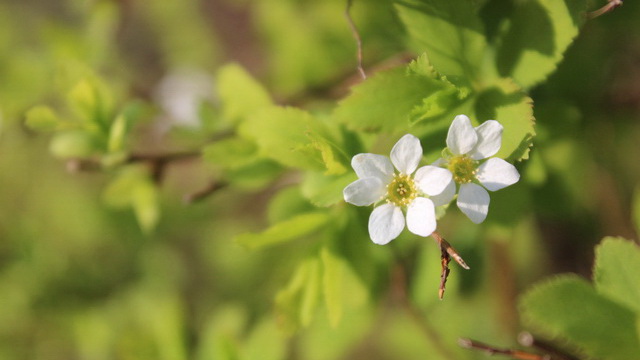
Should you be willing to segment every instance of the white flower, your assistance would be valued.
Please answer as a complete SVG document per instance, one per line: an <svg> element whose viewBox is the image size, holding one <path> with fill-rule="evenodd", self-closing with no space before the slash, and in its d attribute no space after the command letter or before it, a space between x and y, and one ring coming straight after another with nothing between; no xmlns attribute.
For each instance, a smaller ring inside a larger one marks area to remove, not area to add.
<svg viewBox="0 0 640 360"><path fill-rule="evenodd" d="M408 133L400 139L391 150L391 161L385 156L367 153L354 155L351 164L359 179L348 185L343 192L345 201L358 206L367 206L378 202L385 201L385 203L375 208L370 216L368 227L370 236L374 243L384 245L397 237L405 227L405 220L402 209L406 210L406 219L407 227L412 233L425 237L430 235L436 228L435 208L433 202L426 196L433 196L441 193L451 181L452 177L451 173L445 169L434 166L424 166L416 170L422 157L422 149L419 139ZM394 166L398 171L394 172Z"/></svg>
<svg viewBox="0 0 640 360"><path fill-rule="evenodd" d="M432 198L436 206L447 204L452 200L456 192L456 183L459 187L457 205L464 214L474 223L480 223L484 221L487 215L490 201L489 193L485 190L496 191L513 184L519 180L520 175L513 165L500 158L491 158L481 163L480 161L496 154L501 147L503 127L500 123L494 120L489 120L477 127L472 126L469 118L464 115L457 115L453 121L449 129L446 141L447 147L443 153L443 158L439 159L435 164L443 167L452 173L452 180L441 194Z"/></svg>

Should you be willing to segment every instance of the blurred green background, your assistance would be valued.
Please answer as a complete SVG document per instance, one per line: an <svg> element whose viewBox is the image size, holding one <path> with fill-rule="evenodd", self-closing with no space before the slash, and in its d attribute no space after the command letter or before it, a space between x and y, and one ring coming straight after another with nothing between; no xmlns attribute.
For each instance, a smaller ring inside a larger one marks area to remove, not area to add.
<svg viewBox="0 0 640 360"><path fill-rule="evenodd" d="M538 279L559 272L573 272L590 277L594 246L605 234L637 239L632 207L640 169L640 5L635 1L587 23L550 80L532 90L538 134L530 161L518 165L523 175L521 183L494 195L488 226L476 227L452 211L442 222L448 238L473 268L467 273L454 266L444 301L438 301L439 253L435 246L399 246L371 250L376 257L394 256L409 276L397 275L398 269L383 269L379 289L348 288L352 301L338 327L332 327L321 309L310 325L291 336L280 331L274 308L274 295L285 285L308 244L301 242L250 253L231 240L238 233L264 229L270 198L287 183L266 187L227 187L196 203L186 205L182 198L205 188L216 172L196 157L170 163L158 191L161 213L156 230L141 231L133 211L114 209L104 202L109 173L68 170L68 163L50 155L49 135L33 132L24 125L24 113L35 104L58 105L59 98L79 76L94 72L106 79L119 99L140 99L156 107L136 130L134 149L146 154L196 150L208 141L215 123L202 123L179 98L186 93L216 105L214 80L217 67L236 61L258 78L279 103L327 111L357 81L355 43L344 14L345 1L261 0L165 0L161 1L3 0L0 11L0 359L480 359L486 356L456 347L457 337L468 337L511 347L521 326L516 305L518 295ZM372 0L354 2L353 15L363 37L365 66L370 70L403 64L410 55L405 52L404 32L389 3ZM404 305L405 291L422 315ZM358 241L374 247L365 236L344 241Z"/></svg>

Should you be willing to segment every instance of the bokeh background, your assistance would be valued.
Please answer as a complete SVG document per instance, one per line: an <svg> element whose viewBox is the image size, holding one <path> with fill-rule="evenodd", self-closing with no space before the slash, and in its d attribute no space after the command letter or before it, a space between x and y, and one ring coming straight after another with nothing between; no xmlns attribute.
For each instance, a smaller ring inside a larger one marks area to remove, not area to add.
<svg viewBox="0 0 640 360"><path fill-rule="evenodd" d="M168 0L158 1L2 0L0 10L0 358L5 359L452 359L480 359L486 356L456 347L457 337L469 337L503 346L514 346L517 332L527 327L518 317L517 299L533 282L555 273L572 272L590 278L594 246L607 234L637 239L632 207L640 169L640 4L631 0L615 11L587 22L556 72L545 83L531 90L538 132L530 161L518 165L523 177L520 184L496 194L489 216L504 220L479 228L451 211L439 226L448 229L447 237L473 268L467 273L454 266L444 302L437 300L439 252L431 242L415 247L375 248L374 256L395 256L410 275L401 277L393 267L374 290L348 288L353 303L338 326L332 328L322 311L309 326L291 334L282 333L274 308L274 296L288 281L294 265L310 246L302 242L253 253L232 241L236 234L265 228L270 198L296 177L288 177L271 186L251 185L224 188L197 202L186 204L184 198L207 187L216 170L196 156L169 163L160 180L160 217L155 230L141 229L132 210L109 207L109 172L73 170L73 164L56 158L49 134L36 133L24 125L25 111L38 104L56 105L72 80L89 70L105 77L121 99L139 99L154 108L136 130L134 149L145 154L196 151L210 140L216 122L206 121L193 107L203 101L216 107L215 69L228 62L238 62L262 83L279 103L328 112L357 80L355 41L344 15L346 1L262 0ZM404 31L389 3L371 0L355 1L351 12L362 36L365 67L371 72L403 64L414 55L406 52ZM508 218L515 208L526 215L515 220ZM404 306L405 291L416 305ZM367 238L344 239L373 245Z"/></svg>

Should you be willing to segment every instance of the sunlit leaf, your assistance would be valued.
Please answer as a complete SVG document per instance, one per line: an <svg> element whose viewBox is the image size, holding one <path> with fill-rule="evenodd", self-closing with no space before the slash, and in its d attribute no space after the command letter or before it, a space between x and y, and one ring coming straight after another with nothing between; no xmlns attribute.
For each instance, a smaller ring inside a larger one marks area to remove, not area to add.
<svg viewBox="0 0 640 360"><path fill-rule="evenodd" d="M302 193L312 204L321 207L327 207L343 201L343 189L350 183L356 180L356 176L354 172L349 172L343 175L333 176L328 176L323 173L313 172L307 172L301 187Z"/></svg>
<svg viewBox="0 0 640 360"><path fill-rule="evenodd" d="M344 265L340 258L326 247L323 247L320 254L320 258L322 263L323 276L322 281L323 292L329 320L333 326L337 326L341 319L343 314L343 302L342 285Z"/></svg>
<svg viewBox="0 0 640 360"><path fill-rule="evenodd" d="M608 237L604 239L596 249L596 261L594 271L594 281L598 292L609 297L613 300L633 310L640 316L640 247L634 243L625 239Z"/></svg>
<svg viewBox="0 0 640 360"><path fill-rule="evenodd" d="M251 141L241 138L235 137L218 141L217 141L203 148L204 159L213 165L228 168L236 169L246 165L257 160L257 148L255 143Z"/></svg>
<svg viewBox="0 0 640 360"><path fill-rule="evenodd" d="M308 325L312 319L319 299L319 293L321 288L320 271L320 264L318 259L314 258L310 258L301 262L298 266L287 286L278 292L275 299L277 316L282 330L286 333L292 333L301 326Z"/></svg>
<svg viewBox="0 0 640 360"><path fill-rule="evenodd" d="M499 74L504 77L513 77L515 81L525 88L533 86L546 78L557 66L562 59L565 51L577 35L580 27L585 22L586 0L552 0L514 1L508 5L503 1L493 1L496 7L514 6L502 25L502 34L498 37L496 62ZM492 17L488 21L498 22Z"/></svg>
<svg viewBox="0 0 640 360"><path fill-rule="evenodd" d="M235 122L242 120L257 110L272 104L271 98L265 90L247 71L237 64L228 64L219 70L217 76L217 90L222 102L223 110L223 116L230 121Z"/></svg>
<svg viewBox="0 0 640 360"><path fill-rule="evenodd" d="M49 146L50 151L55 157L62 158L82 158L91 156L98 151L101 147L99 143L94 136L84 131L78 130L74 130L58 133L54 136Z"/></svg>
<svg viewBox="0 0 640 360"><path fill-rule="evenodd" d="M392 70L377 73L360 84L353 87L351 95L341 101L334 113L335 120L345 123L348 127L359 130L392 132L393 131L406 131L409 127L409 121L412 110L430 95L443 87L437 80L423 74L419 74L404 68L397 68Z"/></svg>
<svg viewBox="0 0 640 360"><path fill-rule="evenodd" d="M565 340L585 353L596 358L612 360L634 359L640 352L640 342L636 327L636 314L629 309L597 293L595 289L587 282L573 275L565 275L543 283L535 287L521 298L521 312L527 322L545 334Z"/></svg>
<svg viewBox="0 0 640 360"><path fill-rule="evenodd" d="M312 212L298 215L290 219L278 223L270 227L266 230L260 233L247 233L239 235L235 238L236 242L245 247L252 250L274 245L297 239L304 236L312 234L330 221L330 217L327 213L321 212Z"/></svg>
<svg viewBox="0 0 640 360"><path fill-rule="evenodd" d="M468 0L448 1L432 0L398 0L396 7L401 19L408 31L410 45L419 53L425 52L435 68L438 72L455 80L466 77L470 81L477 80L492 74L485 70L484 62L486 61L485 53L487 42L484 32L484 28L478 13L478 6L476 1Z"/></svg>
<svg viewBox="0 0 640 360"><path fill-rule="evenodd" d="M284 108L272 106L252 114L247 120L242 123L239 130L245 137L253 139L258 145L260 154L284 165L309 170L315 170L326 169L321 153L315 148L307 134L317 125L317 120L308 113L302 110L293 108Z"/></svg>
<svg viewBox="0 0 640 360"><path fill-rule="evenodd" d="M60 120L57 116L52 109L46 106L36 106L28 111L26 114L26 118L25 122L27 126L33 130L40 131L52 131L57 129L60 123Z"/></svg>

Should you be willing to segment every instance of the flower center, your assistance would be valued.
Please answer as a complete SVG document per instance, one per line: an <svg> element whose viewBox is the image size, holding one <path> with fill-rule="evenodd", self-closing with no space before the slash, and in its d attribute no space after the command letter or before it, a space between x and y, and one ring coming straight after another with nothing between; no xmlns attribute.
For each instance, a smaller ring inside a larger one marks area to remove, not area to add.
<svg viewBox="0 0 640 360"><path fill-rule="evenodd" d="M418 193L414 180L409 175L399 174L395 174L393 179L387 186L387 202L395 205L401 207L407 206L417 197Z"/></svg>
<svg viewBox="0 0 640 360"><path fill-rule="evenodd" d="M452 174L455 182L460 184L469 183L475 180L475 176L477 172L477 162L465 155L459 155L451 157L449 160L447 167Z"/></svg>

